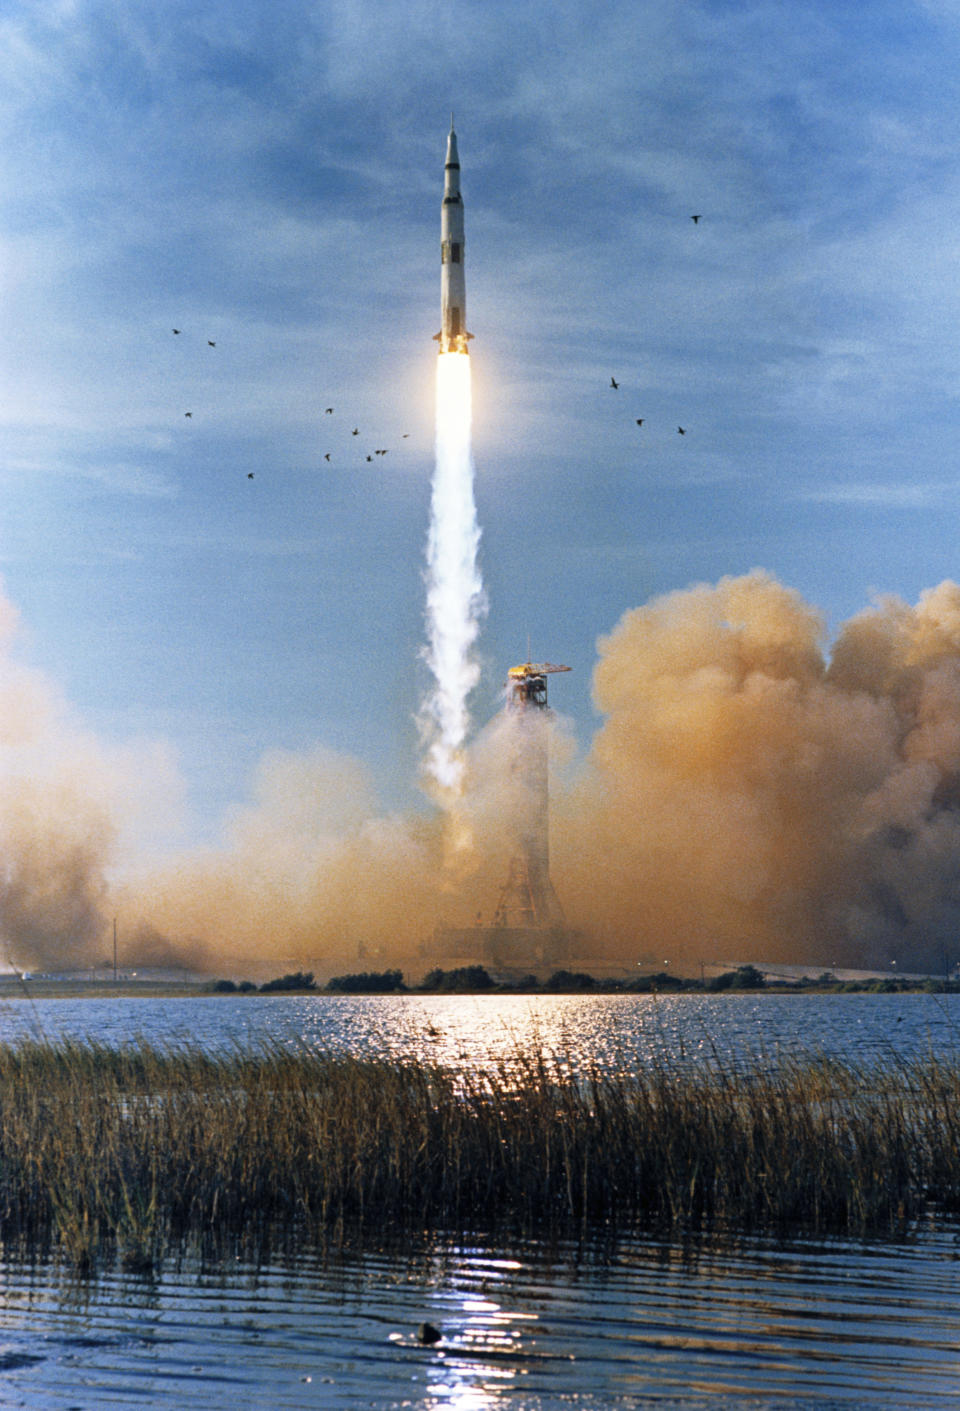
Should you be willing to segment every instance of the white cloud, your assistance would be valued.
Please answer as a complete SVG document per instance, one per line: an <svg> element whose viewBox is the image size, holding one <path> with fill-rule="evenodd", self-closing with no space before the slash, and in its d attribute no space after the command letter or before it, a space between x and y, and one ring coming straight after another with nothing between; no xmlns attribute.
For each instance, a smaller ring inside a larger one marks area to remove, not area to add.
<svg viewBox="0 0 960 1411"><path fill-rule="evenodd" d="M865 483L830 484L801 492L799 498L807 501L855 507L887 509L923 509L945 504L948 500L956 497L960 487L955 482L934 484L911 482L887 483Z"/></svg>

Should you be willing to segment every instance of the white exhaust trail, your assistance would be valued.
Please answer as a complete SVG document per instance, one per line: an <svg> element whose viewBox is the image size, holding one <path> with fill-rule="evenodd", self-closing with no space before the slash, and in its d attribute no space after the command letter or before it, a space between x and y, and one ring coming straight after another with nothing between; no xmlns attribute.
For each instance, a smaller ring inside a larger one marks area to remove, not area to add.
<svg viewBox="0 0 960 1411"><path fill-rule="evenodd" d="M479 667L472 652L487 608L478 560L480 535L474 500L471 446L471 367L468 355L450 352L438 356L436 394L436 458L427 546L426 599L427 644L423 653L434 679L418 718L425 750L425 768L443 807L452 808L463 791L465 766L464 748L470 725L468 699L479 678Z"/></svg>

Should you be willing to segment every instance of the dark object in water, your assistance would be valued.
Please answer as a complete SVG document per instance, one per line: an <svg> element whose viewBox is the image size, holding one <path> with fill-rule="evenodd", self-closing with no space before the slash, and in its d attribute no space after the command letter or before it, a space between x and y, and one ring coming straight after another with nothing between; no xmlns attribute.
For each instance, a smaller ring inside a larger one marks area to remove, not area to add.
<svg viewBox="0 0 960 1411"><path fill-rule="evenodd" d="M417 1334L418 1341L424 1345L434 1345L442 1339L442 1335L441 1331L429 1322L424 1322L419 1326Z"/></svg>

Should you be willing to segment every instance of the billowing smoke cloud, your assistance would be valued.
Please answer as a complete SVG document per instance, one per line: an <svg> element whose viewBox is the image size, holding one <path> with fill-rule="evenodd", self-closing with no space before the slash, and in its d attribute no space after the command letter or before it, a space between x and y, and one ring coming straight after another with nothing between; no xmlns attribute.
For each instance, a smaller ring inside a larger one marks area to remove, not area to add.
<svg viewBox="0 0 960 1411"><path fill-rule="evenodd" d="M113 917L117 917L122 965L184 965L227 974L250 972L255 979L288 968L377 966L413 956L440 916L443 828L435 818L385 816L359 763L321 749L302 756L270 751L260 762L250 802L225 820L222 847L170 853L170 840L182 825L185 790L170 748L155 740L108 747L79 726L49 680L19 663L15 651L17 612L0 591L0 965L47 971L111 962Z"/></svg>
<svg viewBox="0 0 960 1411"><path fill-rule="evenodd" d="M177 938L169 960L227 974L248 973L253 978L294 969L378 969L412 958L439 918L442 828L438 820L385 815L379 811L366 773L357 762L319 748L303 756L272 750L261 760L251 802L229 818L223 847L192 853L174 864L139 873L118 891L122 911L154 929L153 944L159 935ZM133 937L135 951L142 940L138 931Z"/></svg>
<svg viewBox="0 0 960 1411"><path fill-rule="evenodd" d="M593 689L603 722L579 763L562 721L552 721L552 874L571 922L584 932L584 960L603 955L679 963L718 959L935 969L955 960L960 924L960 586L947 582L923 595L916 606L884 599L845 624L829 654L820 615L792 591L759 572L671 594L627 613L601 645ZM185 791L170 750L158 742L106 747L78 726L49 683L17 662L11 643L17 615L0 595L0 956L30 969L102 962L110 958L112 917L118 915L123 964L174 963L256 979L288 969L426 968L418 948L437 922L467 925L479 911L489 922L512 845L507 820L523 808L505 717L493 719L466 752L461 818L472 841L457 890L450 890L445 815L385 815L361 764L320 748L300 756L272 750L261 762L248 802L228 816L220 847L157 856L147 832L175 833Z"/></svg>
<svg viewBox="0 0 960 1411"><path fill-rule="evenodd" d="M555 835L556 872L574 920L595 932L613 953L684 959L747 958L832 964L937 968L960 955L960 587L948 581L924 595L914 609L893 598L879 602L844 626L828 661L821 618L795 593L757 572L676 593L627 613L601 645L594 681L595 702L607 718L592 743L585 771L563 798Z"/></svg>
<svg viewBox="0 0 960 1411"><path fill-rule="evenodd" d="M11 651L18 618L12 605L0 593L0 962L16 966L65 965L87 959L103 932L107 888L105 871L114 853L116 828L125 811L118 793L118 757L112 758L73 723L53 689L41 676L20 664ZM155 773L144 761L143 778Z"/></svg>

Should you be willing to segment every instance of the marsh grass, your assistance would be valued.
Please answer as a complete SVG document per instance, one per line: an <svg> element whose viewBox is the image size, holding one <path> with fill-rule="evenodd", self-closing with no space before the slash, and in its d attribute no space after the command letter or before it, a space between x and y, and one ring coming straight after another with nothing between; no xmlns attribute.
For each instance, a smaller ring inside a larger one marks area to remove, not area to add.
<svg viewBox="0 0 960 1411"><path fill-rule="evenodd" d="M496 1229L531 1235L576 1231L779 1229L870 1231L906 1229L925 1214L960 1211L960 1063L933 1058L861 1069L813 1058L772 1062L747 1072L650 1070L631 1074L578 1073L545 1053L518 1054L508 1066L463 1074L416 1061L394 1062L276 1049L212 1055L193 1048L161 1050L144 1043L120 1049L65 1041L0 1047L0 1240L59 1249L82 1271L108 1250L133 1269L150 1270L174 1245L274 1238L383 1240L406 1231Z"/></svg>

